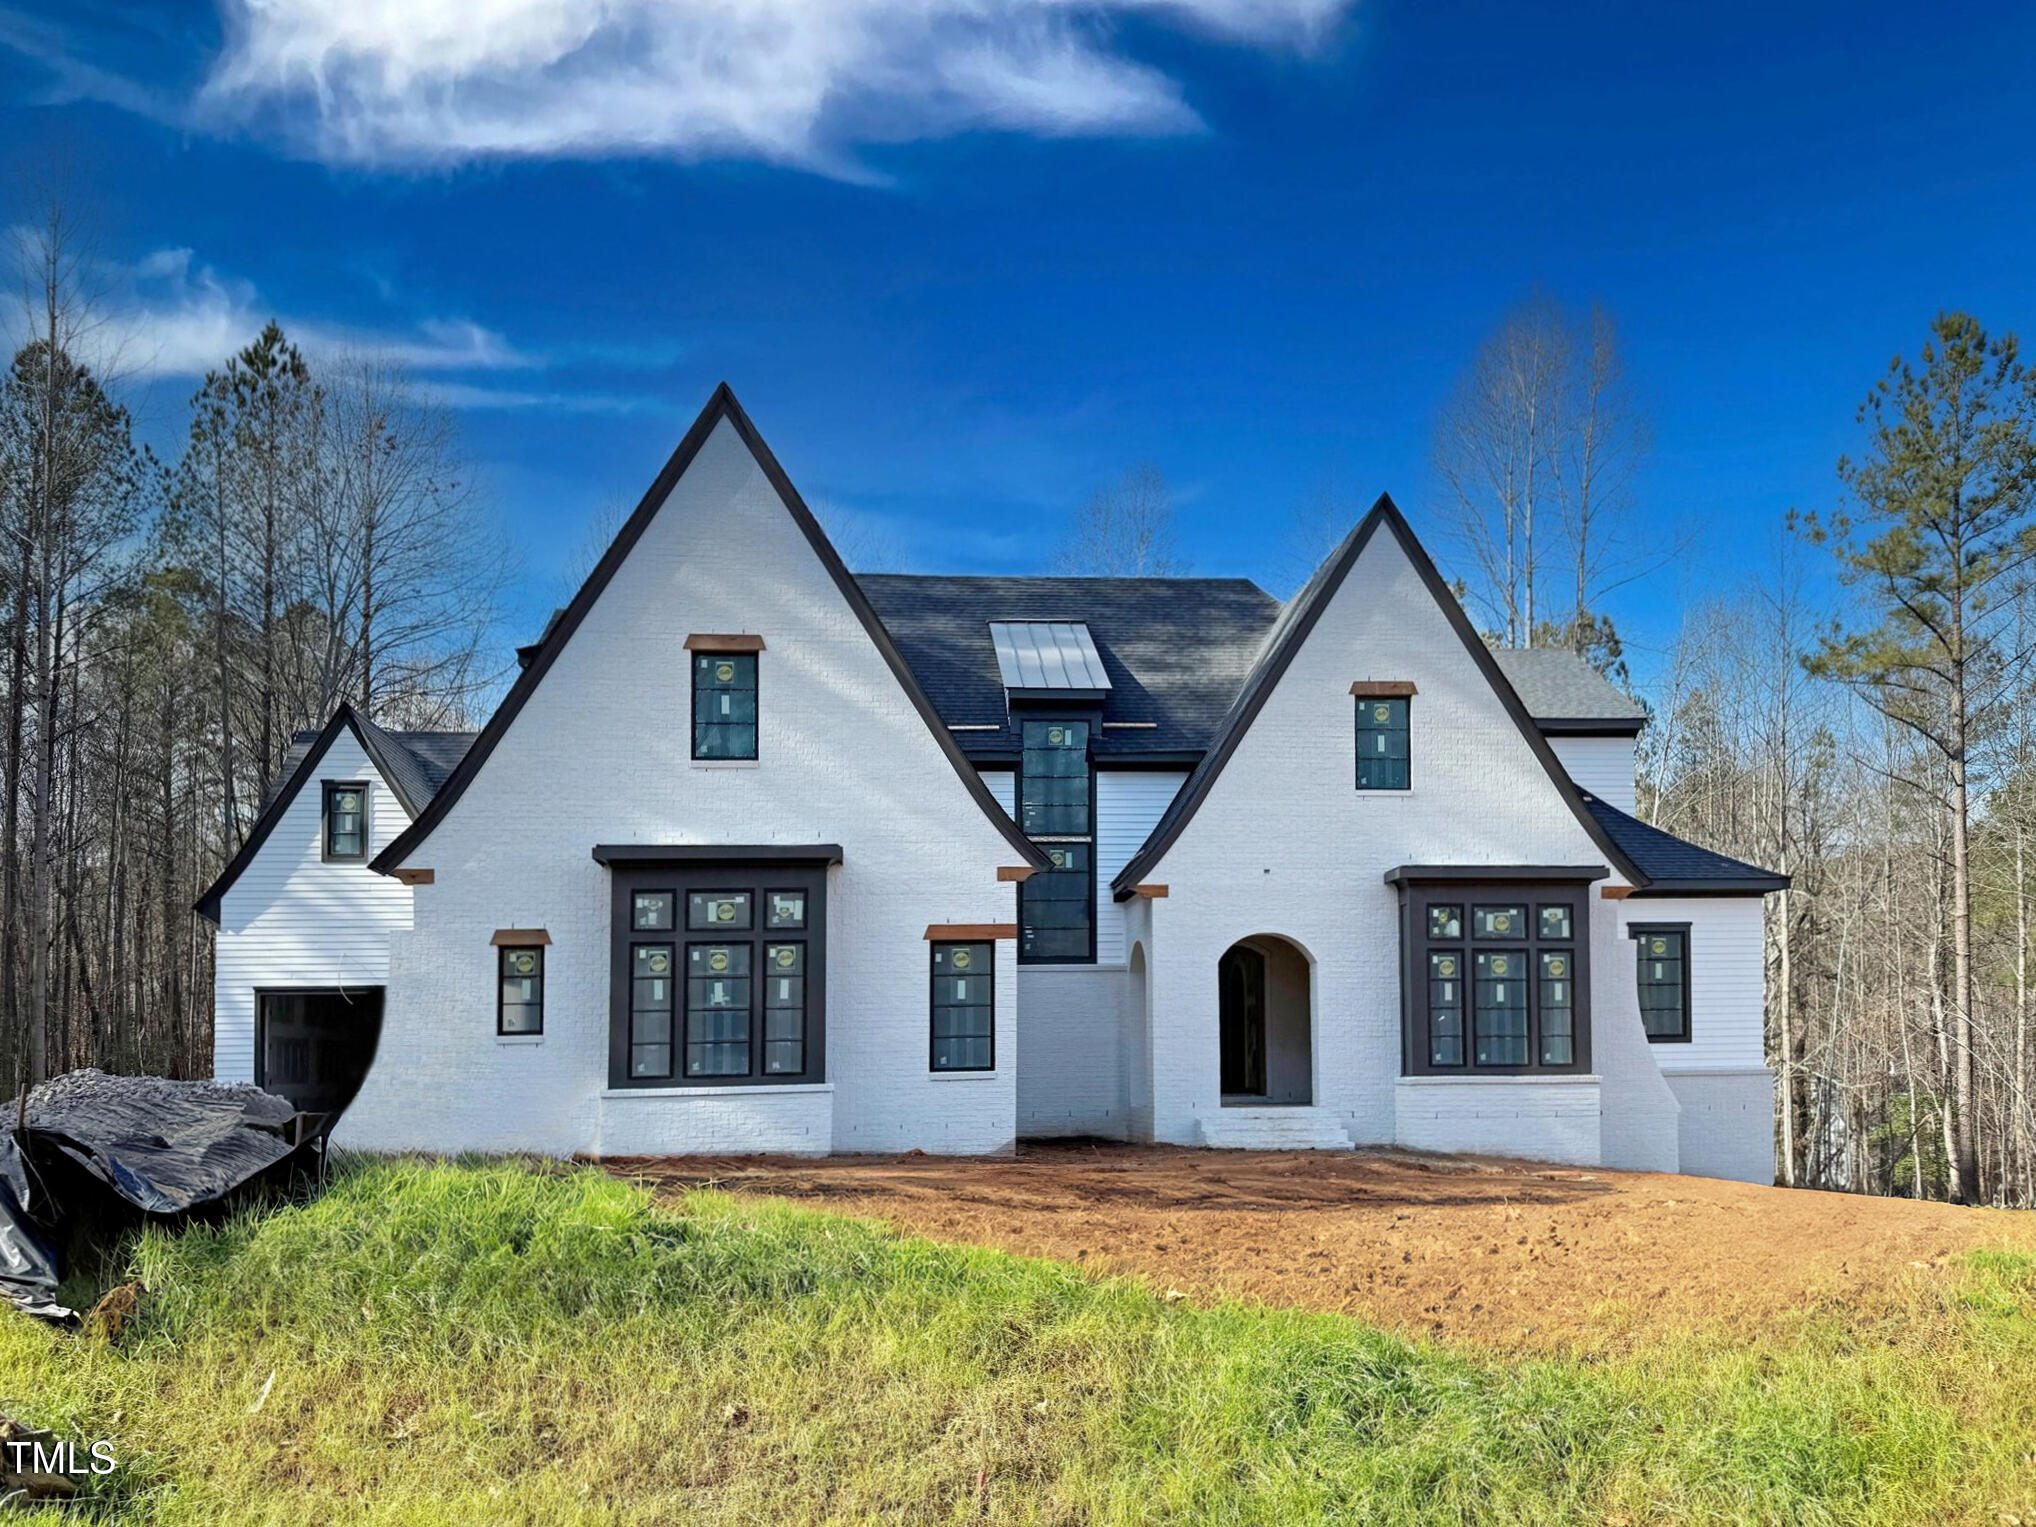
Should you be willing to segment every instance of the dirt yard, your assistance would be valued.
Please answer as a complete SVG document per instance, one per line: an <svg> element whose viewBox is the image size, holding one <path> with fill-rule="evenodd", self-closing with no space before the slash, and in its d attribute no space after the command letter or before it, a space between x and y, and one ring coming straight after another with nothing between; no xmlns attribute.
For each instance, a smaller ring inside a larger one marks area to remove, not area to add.
<svg viewBox="0 0 2036 1527"><path fill-rule="evenodd" d="M1910 1299L1951 1256L1982 1246L2036 1247L2028 1217L1934 1204L1757 1187L1693 1178L1394 1153L1248 1153L1102 1145L1038 1145L1009 1160L889 1157L614 1160L610 1169L666 1191L698 1186L790 1198L842 1213L883 1219L906 1232L1072 1262L1097 1272L1142 1274L1161 1292L1239 1295L1278 1304L1345 1312L1404 1329L1510 1348L1606 1347L1678 1326L1762 1320L1827 1302L1862 1317Z"/></svg>

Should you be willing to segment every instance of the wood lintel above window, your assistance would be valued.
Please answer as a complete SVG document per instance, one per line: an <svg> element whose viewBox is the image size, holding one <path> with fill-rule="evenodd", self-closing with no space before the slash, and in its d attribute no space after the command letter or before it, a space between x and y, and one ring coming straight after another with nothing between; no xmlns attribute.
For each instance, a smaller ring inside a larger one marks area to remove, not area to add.
<svg viewBox="0 0 2036 1527"><path fill-rule="evenodd" d="M1412 681L1384 681L1361 680L1351 683L1350 694L1359 698L1400 698L1411 697L1417 693L1417 686Z"/></svg>
<svg viewBox="0 0 2036 1527"><path fill-rule="evenodd" d="M516 929L497 929L491 937L490 944L497 947L518 947L549 946L552 941L546 929Z"/></svg>
<svg viewBox="0 0 2036 1527"><path fill-rule="evenodd" d="M715 653L754 653L766 649L763 637L755 634L708 634L696 633L688 636L684 644L685 650Z"/></svg>
<svg viewBox="0 0 2036 1527"><path fill-rule="evenodd" d="M979 924L932 924L927 927L924 936L926 941L953 942L1015 940L1019 934L1016 923L983 923Z"/></svg>

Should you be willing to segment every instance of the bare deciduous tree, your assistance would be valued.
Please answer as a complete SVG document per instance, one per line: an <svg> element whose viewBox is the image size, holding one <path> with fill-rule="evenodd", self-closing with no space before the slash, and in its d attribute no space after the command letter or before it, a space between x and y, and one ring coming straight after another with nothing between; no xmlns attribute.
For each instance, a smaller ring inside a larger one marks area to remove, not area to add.
<svg viewBox="0 0 2036 1527"><path fill-rule="evenodd" d="M1172 495L1158 467L1148 464L1133 469L1120 481L1094 493L1079 512L1070 536L1053 558L1052 570L1065 575L1146 577L1179 576L1186 568L1176 549Z"/></svg>

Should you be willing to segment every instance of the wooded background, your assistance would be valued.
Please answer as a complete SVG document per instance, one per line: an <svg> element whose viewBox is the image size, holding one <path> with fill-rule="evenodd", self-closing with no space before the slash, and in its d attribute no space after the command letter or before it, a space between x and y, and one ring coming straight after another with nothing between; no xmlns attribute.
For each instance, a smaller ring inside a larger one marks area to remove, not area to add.
<svg viewBox="0 0 2036 1527"><path fill-rule="evenodd" d="M78 1066L197 1077L210 1072L211 934L191 906L251 828L295 730L320 725L342 698L393 727L474 726L507 678L495 612L509 569L450 417L383 358L303 355L274 324L197 386L175 460L140 447L122 395L117 338L94 328L84 253L60 209L22 239L20 339L0 388L0 1058L11 1085ZM1792 518L1776 570L1692 611L1649 687L1639 780L1642 813L1675 833L1795 877L1767 906L1769 1057L1777 1072L1780 1175L1791 1184L2030 1206L2036 1199L2036 1125L2028 1094L2032 871L2036 871L2036 671L2036 385L2007 339L1951 313L1867 395L1857 459L1839 462L1833 511ZM1633 494L1648 430L1623 376L1613 322L1532 298L1495 329L1438 415L1434 444L1445 559L1468 570L1460 592L1500 645L1566 645L1631 687L1607 598L1671 562L1683 545ZM1155 467L1138 467L1079 511L1059 571L1178 572L1166 484ZM1320 504L1296 510L1297 538L1321 541Z"/></svg>

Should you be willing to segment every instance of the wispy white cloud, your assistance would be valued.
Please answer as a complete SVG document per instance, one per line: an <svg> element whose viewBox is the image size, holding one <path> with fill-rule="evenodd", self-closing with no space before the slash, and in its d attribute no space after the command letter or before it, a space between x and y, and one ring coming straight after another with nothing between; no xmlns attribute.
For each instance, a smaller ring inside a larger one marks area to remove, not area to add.
<svg viewBox="0 0 2036 1527"><path fill-rule="evenodd" d="M200 119L254 128L331 163L429 165L488 159L641 155L753 158L855 175L855 146L985 129L1049 135L1164 134L1197 130L1201 123L1175 79L1125 53L1113 24L1131 16L1242 47L1305 50L1350 10L1356 0L348 0L222 0L227 41L196 106Z"/></svg>
<svg viewBox="0 0 2036 1527"><path fill-rule="evenodd" d="M131 267L102 269L102 321L93 329L99 343L117 351L120 368L164 377L201 376L253 341L268 320L276 317L292 340L313 357L351 353L368 354L425 374L521 371L542 368L545 359L516 348L501 334L464 318L435 318L404 329L347 325L277 313L250 282L223 274L198 261L188 247L155 250Z"/></svg>

